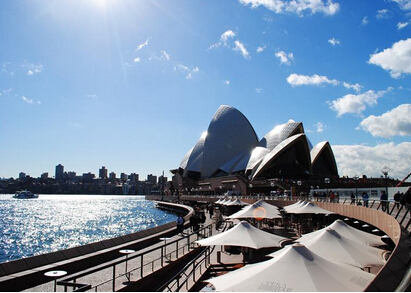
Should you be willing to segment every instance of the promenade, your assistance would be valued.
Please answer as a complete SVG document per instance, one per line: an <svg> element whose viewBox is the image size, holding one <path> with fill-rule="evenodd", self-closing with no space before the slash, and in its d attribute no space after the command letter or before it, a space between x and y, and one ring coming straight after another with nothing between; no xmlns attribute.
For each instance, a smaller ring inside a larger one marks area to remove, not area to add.
<svg viewBox="0 0 411 293"><path fill-rule="evenodd" d="M210 248L205 254L212 252L200 262L192 261L200 252L194 242L198 237L190 228L186 228L183 235L176 235L175 230L168 236L164 238L159 234L156 243L140 249L128 255L124 255L98 266L92 266L73 277L65 276L58 279L58 284L65 280L72 281L74 278L77 283L89 285L89 291L154 291L160 289L164 291L179 291L183 292L190 290L199 291L204 284L197 283L202 274L207 271L207 275L202 276L207 278L216 274L234 269L241 265L243 258L242 254L233 254L221 253L221 247ZM407 287L407 273L409 258L409 244L408 233L402 226L400 232L392 223L396 222L398 227L400 222L409 229L410 213L404 208L391 205L388 213L381 212L379 202L374 202L369 209L362 206L353 206L342 198L339 203L315 202L315 204L327 209L334 210L344 216L349 216L353 219L359 219L372 224L378 222L381 229L388 234L397 246L386 266L379 272L379 268L371 268L373 273L378 273L376 279L376 285L371 286L368 291L392 291L403 281L402 289ZM224 224L218 231L213 221L206 212L205 230L201 234L206 237L220 232L228 227ZM54 280L50 278L49 282L26 289L25 292L50 292L54 290ZM216 201L215 197L183 198L187 200L205 202ZM291 204L293 201L265 199L279 206ZM180 276L172 280L188 264L192 265L193 269L189 269L180 275L187 275L184 281ZM168 287L161 288L162 282L171 281ZM57 285L57 291L65 291L64 285ZM387 290L380 290L384 285ZM249 199L250 203L256 199ZM73 290L69 286L68 291ZM127 256L127 265L125 261Z"/></svg>

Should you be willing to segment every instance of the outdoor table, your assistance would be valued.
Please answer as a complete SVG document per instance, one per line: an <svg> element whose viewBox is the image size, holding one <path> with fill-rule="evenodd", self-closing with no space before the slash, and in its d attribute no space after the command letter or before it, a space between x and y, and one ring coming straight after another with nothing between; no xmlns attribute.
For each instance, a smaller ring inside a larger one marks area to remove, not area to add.
<svg viewBox="0 0 411 293"><path fill-rule="evenodd" d="M127 274L127 267L128 259L128 255L135 252L135 250L127 249L123 250L120 250L119 252L126 255L125 270L125 274L128 280L129 282L130 280L130 274L131 273Z"/></svg>
<svg viewBox="0 0 411 293"><path fill-rule="evenodd" d="M61 277L67 274L67 272L65 271L60 271L56 270L58 271L49 271L43 274L45 275L45 276L54 278L54 292L56 292L57 280L57 278Z"/></svg>

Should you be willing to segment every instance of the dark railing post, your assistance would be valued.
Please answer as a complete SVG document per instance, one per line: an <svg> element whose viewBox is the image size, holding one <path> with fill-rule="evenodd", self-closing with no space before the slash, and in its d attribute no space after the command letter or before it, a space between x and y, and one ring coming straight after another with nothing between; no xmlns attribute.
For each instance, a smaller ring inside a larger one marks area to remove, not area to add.
<svg viewBox="0 0 411 293"><path fill-rule="evenodd" d="M176 246L176 259L178 259L179 253L178 254L179 246L179 242L177 239Z"/></svg>
<svg viewBox="0 0 411 293"><path fill-rule="evenodd" d="M142 279L143 277L143 271L144 267L143 260L143 254L141 254L141 264L140 262L141 270L141 275L140 273Z"/></svg>
<svg viewBox="0 0 411 293"><path fill-rule="evenodd" d="M112 287L112 291L115 292L115 281L116 277L115 279L116 272L115 265L113 265L113 280Z"/></svg>
<svg viewBox="0 0 411 293"><path fill-rule="evenodd" d="M395 219L397 219L400 213L403 208L403 206L402 204L399 208L399 209L395 217Z"/></svg>

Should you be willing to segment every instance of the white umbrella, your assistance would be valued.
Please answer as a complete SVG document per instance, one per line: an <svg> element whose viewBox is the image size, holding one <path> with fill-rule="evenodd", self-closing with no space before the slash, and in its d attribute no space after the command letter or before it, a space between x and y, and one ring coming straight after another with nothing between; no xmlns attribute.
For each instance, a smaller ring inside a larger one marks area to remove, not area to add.
<svg viewBox="0 0 411 293"><path fill-rule="evenodd" d="M289 211L293 209L298 208L308 203L308 201L303 201L301 200L291 205L287 206L284 207L284 211L288 212Z"/></svg>
<svg viewBox="0 0 411 293"><path fill-rule="evenodd" d="M309 291L316 292L343 291L363 291L375 276L371 274L346 265L342 265L329 261L314 253L301 244L294 244L281 250L282 253L273 259L259 263L246 266L237 270L215 278L206 281L212 283L217 291L255 292L260 291L283 292L296 291L305 292Z"/></svg>
<svg viewBox="0 0 411 293"><path fill-rule="evenodd" d="M277 207L269 204L262 200L260 200L255 203L251 205L245 207L241 210L227 217L233 219L246 218L266 219L282 218L282 217L279 212Z"/></svg>
<svg viewBox="0 0 411 293"><path fill-rule="evenodd" d="M336 231L330 228L324 229L314 237L302 237L296 241L304 245L313 252L331 261L351 265L359 268L363 268L368 265L375 265L380 266L384 265L383 255L386 251L351 240L343 236Z"/></svg>
<svg viewBox="0 0 411 293"><path fill-rule="evenodd" d="M310 214L308 213L315 214L334 214L334 212L324 209L321 208L309 202L307 202L307 203L299 207L297 207L291 210L287 211L287 213L294 214Z"/></svg>
<svg viewBox="0 0 411 293"><path fill-rule="evenodd" d="M336 231L343 236L351 240L356 241L360 243L372 246L379 246L386 245L381 239L381 237L359 230L349 225L342 220L338 219L328 226L330 228ZM319 234L323 230L328 227L303 235L300 239L309 239L313 238Z"/></svg>
<svg viewBox="0 0 411 293"><path fill-rule="evenodd" d="M226 206L244 206L249 205L249 204L239 199L236 199L228 203L226 203Z"/></svg>
<svg viewBox="0 0 411 293"><path fill-rule="evenodd" d="M281 247L281 243L289 239L273 234L263 231L253 226L245 221L243 221L238 224L232 228L222 233L212 236L208 238L196 241L199 245L203 246L216 245L227 245L234 246L247 247L257 249L271 247Z"/></svg>

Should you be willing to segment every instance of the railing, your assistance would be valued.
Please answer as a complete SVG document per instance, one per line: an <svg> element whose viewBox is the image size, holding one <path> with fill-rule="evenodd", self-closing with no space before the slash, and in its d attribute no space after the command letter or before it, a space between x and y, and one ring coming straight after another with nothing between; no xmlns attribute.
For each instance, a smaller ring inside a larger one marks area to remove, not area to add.
<svg viewBox="0 0 411 293"><path fill-rule="evenodd" d="M198 233L191 233L191 234L169 242L166 239L163 244L139 253L133 253L128 255L123 259L111 261L75 274L68 276L57 282L57 285L64 286L64 292L69 287L76 288L73 292L92 290L96 292L100 289L103 291L115 291L121 279L127 279L130 283L132 275L136 277L133 281L144 278L147 275L158 270L167 264L164 263L177 259L190 251L197 244L193 243L198 239ZM104 276L108 275L107 271L102 273L103 270L111 270L111 277L98 283L95 285L91 285L87 282L81 281L81 283L77 282L78 279L87 277L92 278L91 275L100 273ZM212 224L200 229L199 232L205 237L211 236L212 232ZM120 265L125 266L124 272L119 273L118 269ZM136 261L139 264L135 265Z"/></svg>
<svg viewBox="0 0 411 293"><path fill-rule="evenodd" d="M193 260L189 263L181 270L171 278L162 286L156 291L160 292L164 291L169 292L180 292L183 287L188 291L191 280L193 284L202 276L203 272L207 270L210 264L210 256L216 247L211 248L208 246L202 248L202 252ZM197 274L198 270L200 272Z"/></svg>

